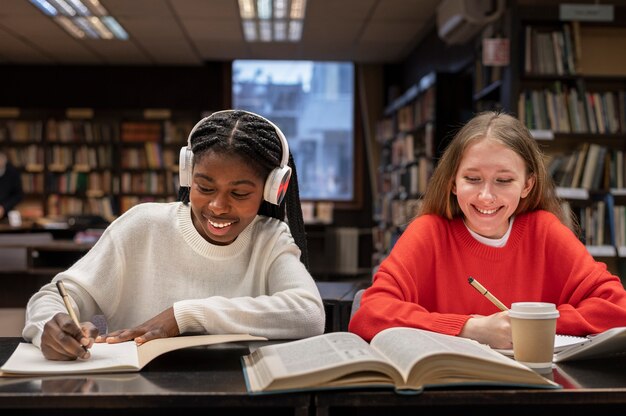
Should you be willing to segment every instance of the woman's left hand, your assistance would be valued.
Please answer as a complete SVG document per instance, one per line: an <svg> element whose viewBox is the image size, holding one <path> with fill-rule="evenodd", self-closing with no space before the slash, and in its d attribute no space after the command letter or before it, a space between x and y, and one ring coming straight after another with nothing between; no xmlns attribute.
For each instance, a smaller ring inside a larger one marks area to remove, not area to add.
<svg viewBox="0 0 626 416"><path fill-rule="evenodd" d="M172 306L154 317L140 325L134 328L117 330L97 337L96 342L118 343L133 340L138 346L153 339L179 336L180 332L175 317Z"/></svg>

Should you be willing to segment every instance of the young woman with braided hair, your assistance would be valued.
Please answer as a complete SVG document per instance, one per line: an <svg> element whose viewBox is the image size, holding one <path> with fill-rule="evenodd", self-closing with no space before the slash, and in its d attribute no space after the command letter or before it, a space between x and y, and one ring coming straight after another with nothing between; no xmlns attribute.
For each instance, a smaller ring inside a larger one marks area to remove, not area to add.
<svg viewBox="0 0 626 416"><path fill-rule="evenodd" d="M130 209L111 224L93 248L67 271L60 273L31 298L27 307L24 337L40 347L44 356L52 360L69 360L89 357L88 348L95 342L113 343L133 340L140 344L156 338L177 336L182 333L245 333L277 339L299 338L322 334L325 320L323 304L316 286L306 267L307 251L295 169L284 134L272 122L256 114L238 110L225 110L202 119L191 131L187 146L181 150L179 202L170 203L143 203ZM82 325L79 329L67 314L55 284L63 279ZM98 336L98 331L89 319L96 314L104 314L108 325L108 333Z"/></svg>

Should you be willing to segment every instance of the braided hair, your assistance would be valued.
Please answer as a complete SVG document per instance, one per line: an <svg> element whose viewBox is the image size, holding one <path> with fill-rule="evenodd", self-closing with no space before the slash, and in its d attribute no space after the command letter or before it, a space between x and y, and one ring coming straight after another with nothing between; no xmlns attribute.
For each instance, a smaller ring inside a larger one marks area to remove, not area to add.
<svg viewBox="0 0 626 416"><path fill-rule="evenodd" d="M190 145L194 156L194 160L209 151L222 154L238 155L248 162L263 178L267 178L272 170L280 165L283 151L281 142L274 127L262 118L246 111L233 110L218 112L208 117L194 131L190 139ZM263 200L257 214L285 221L285 216L292 235L301 252L301 261L308 269L308 254L305 230L300 201L296 169L293 158L290 152L287 165L291 168L291 178L284 198L280 205L275 205ZM190 188L180 186L178 199L185 204L189 204L189 196Z"/></svg>

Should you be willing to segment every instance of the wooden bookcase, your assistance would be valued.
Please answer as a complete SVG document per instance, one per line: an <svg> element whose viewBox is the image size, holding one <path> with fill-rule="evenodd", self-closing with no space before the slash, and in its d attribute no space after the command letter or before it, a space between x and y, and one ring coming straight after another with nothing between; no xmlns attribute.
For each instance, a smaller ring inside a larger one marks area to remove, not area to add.
<svg viewBox="0 0 626 416"><path fill-rule="evenodd" d="M482 38L476 39L477 57L474 72L474 111L500 108L522 119L538 141L546 156L546 163L557 185L558 194L571 209L581 227L581 238L593 255L605 261L614 272L619 272L619 257L626 257L626 167L624 160L626 149L626 59L623 54L626 47L626 6L614 6L614 20L610 22L568 21L560 20L558 4L550 5L513 1L503 19L485 30L482 36L504 36L510 40L510 64L500 69L480 67L478 49ZM494 69L498 76L488 78Z"/></svg>
<svg viewBox="0 0 626 416"><path fill-rule="evenodd" d="M135 110L108 112L81 111L59 110L21 111L18 117L0 118L0 145L7 151L9 159L21 172L25 198L18 207L26 219L75 215L97 215L110 220L139 202L152 201L171 201L176 199L178 190L178 151L185 145L188 133L201 115L191 111L162 111L155 117L149 111Z"/></svg>
<svg viewBox="0 0 626 416"><path fill-rule="evenodd" d="M378 194L374 196L374 218L376 225L373 231L374 251L372 264L376 266L388 254L395 242L415 215L435 164L451 138L453 133L461 124L471 108L471 80L463 74L440 72L432 72L425 76L397 99L388 105L377 125L377 140L380 156L380 165L377 172Z"/></svg>

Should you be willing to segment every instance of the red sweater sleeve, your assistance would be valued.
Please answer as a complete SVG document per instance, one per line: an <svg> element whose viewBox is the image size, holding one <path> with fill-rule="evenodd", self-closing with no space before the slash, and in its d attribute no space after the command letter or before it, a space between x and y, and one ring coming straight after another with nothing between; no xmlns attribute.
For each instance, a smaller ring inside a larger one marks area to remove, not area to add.
<svg viewBox="0 0 626 416"><path fill-rule="evenodd" d="M589 253L585 246L577 239L572 240L572 233L560 223L552 222L546 229L546 238L549 242L546 246L546 269L545 273L546 287L553 283L553 291L558 294L558 298L552 302L557 304L560 314L557 324L557 333L582 336L598 333L617 326L626 326L626 293L623 285L619 278L608 271L605 263L596 261Z"/></svg>
<svg viewBox="0 0 626 416"><path fill-rule="evenodd" d="M379 332L389 327L413 327L451 335L458 335L470 315L463 313L444 313L428 309L427 305L432 304L437 295L436 290L437 285L430 284L424 277L439 278L435 268L438 248L448 237L448 232L434 216L424 216L413 221L396 243L392 251L382 264L374 277L373 285L364 292L360 307L350 321L349 330L356 333L368 341ZM440 283L445 286L445 281Z"/></svg>

